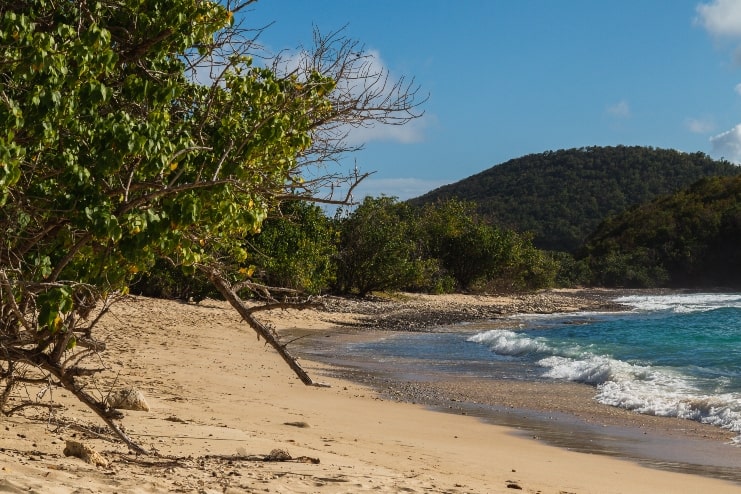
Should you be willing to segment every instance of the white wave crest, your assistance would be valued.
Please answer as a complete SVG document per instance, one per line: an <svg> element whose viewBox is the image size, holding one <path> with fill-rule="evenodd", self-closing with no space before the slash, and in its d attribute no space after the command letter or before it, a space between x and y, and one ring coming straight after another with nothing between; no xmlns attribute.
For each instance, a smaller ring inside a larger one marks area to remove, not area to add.
<svg viewBox="0 0 741 494"><path fill-rule="evenodd" d="M471 336L468 341L482 344L488 346L491 351L500 355L517 356L531 353L546 352L549 350L548 345L536 339L530 338L523 334L507 330L491 330Z"/></svg>
<svg viewBox="0 0 741 494"><path fill-rule="evenodd" d="M741 434L741 395L730 393L710 396L702 393L687 378L664 369L636 365L602 356L591 355L580 359L576 359L554 356L541 359L538 364L547 369L543 377L560 379L597 385L596 400L601 403L650 415L674 417L696 421L720 427ZM741 444L741 435L733 441Z"/></svg>
<svg viewBox="0 0 741 494"><path fill-rule="evenodd" d="M700 293L690 294L652 295L635 295L616 298L615 302L630 306L639 311L669 311L680 313L703 312L725 307L741 308L741 294Z"/></svg>
<svg viewBox="0 0 741 494"><path fill-rule="evenodd" d="M728 394L711 396L687 390L676 390L648 382L622 381L618 382L608 381L598 387L597 401L601 403L631 410L639 413L659 416L674 417L696 421L724 428L741 435L741 397L735 394ZM733 442L739 442L740 437Z"/></svg>
<svg viewBox="0 0 741 494"><path fill-rule="evenodd" d="M604 357L593 357L586 360L580 360L557 356L553 356L542 359L536 363L548 369L544 374L544 377L594 384L603 383L612 377L612 364L617 361Z"/></svg>

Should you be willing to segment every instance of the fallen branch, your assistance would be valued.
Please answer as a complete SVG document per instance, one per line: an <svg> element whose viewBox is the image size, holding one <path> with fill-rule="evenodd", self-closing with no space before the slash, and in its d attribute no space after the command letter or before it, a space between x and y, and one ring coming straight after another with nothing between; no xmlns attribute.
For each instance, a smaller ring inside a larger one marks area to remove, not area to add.
<svg viewBox="0 0 741 494"><path fill-rule="evenodd" d="M253 329L261 337L275 349L294 372L305 385L316 386L326 386L314 382L305 370L301 367L296 358L291 355L283 344L278 340L278 336L269 328L253 317L254 311L247 307L228 282L219 272L214 269L203 266L199 268L206 273L215 287Z"/></svg>

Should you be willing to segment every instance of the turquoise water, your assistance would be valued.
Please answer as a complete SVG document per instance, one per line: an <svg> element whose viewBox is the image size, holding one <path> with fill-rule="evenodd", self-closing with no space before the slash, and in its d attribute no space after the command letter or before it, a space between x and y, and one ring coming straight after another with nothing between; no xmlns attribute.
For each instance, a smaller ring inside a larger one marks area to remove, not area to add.
<svg viewBox="0 0 741 494"><path fill-rule="evenodd" d="M378 359L409 359L446 372L458 372L496 378L563 380L588 383L595 386L595 399L599 402L648 414L677 417L712 424L738 433L737 443L741 443L741 294L675 294L631 296L615 299L630 309L621 313L586 313L512 317L510 328L486 330L476 332L456 331L428 334L407 334L381 341L356 345L354 350Z"/></svg>

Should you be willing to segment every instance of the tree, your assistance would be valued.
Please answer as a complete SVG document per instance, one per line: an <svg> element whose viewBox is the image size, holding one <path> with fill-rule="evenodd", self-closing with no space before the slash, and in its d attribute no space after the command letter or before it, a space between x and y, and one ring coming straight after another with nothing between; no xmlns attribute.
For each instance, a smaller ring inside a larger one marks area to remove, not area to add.
<svg viewBox="0 0 741 494"><path fill-rule="evenodd" d="M137 273L145 272L159 259L200 270L263 338L272 344L307 385L313 383L273 333L255 318L255 311L276 306L270 290L236 270L249 256L242 239L259 230L270 209L290 197L341 203L345 200L324 192L341 183L349 184L350 192L362 175L317 172L307 166L333 159L352 148L344 144L348 126L377 122L399 124L415 117L419 100L414 85L390 81L385 72L372 72L369 56L354 53L357 44L338 33L316 38L316 45L294 66L256 64L248 53L256 48L253 33L235 22L235 16L254 0L224 4L199 0L70 2L52 3L39 0L0 3L0 229L3 233L0 254L0 407L7 412L8 400L28 369L35 369L67 389L95 411L131 447L139 450L113 422L119 415L82 385L96 373L82 364L84 357L105 348L93 335L96 322ZM265 297L267 305L247 309L238 294L244 288ZM198 82L196 75L208 73L208 83Z"/></svg>
<svg viewBox="0 0 741 494"><path fill-rule="evenodd" d="M417 267L414 255L416 251L415 239L409 235L408 222L404 220L404 209L409 207L397 202L395 198L385 197L376 198L368 197L347 217L341 220L339 227L340 237L337 256L337 272L335 289L340 293L355 293L362 298L372 291L394 290L403 288L415 279Z"/></svg>
<svg viewBox="0 0 741 494"><path fill-rule="evenodd" d="M588 263L593 274L593 283L607 286L708 288L737 287L741 278L741 256L736 246L741 230L741 176L704 178L676 193L641 205L602 223L595 233L589 238L582 255L584 262Z"/></svg>
<svg viewBox="0 0 741 494"><path fill-rule="evenodd" d="M420 213L420 237L424 243L425 256L438 259L441 267L454 279L460 290L471 290L477 287L501 291L528 290L550 286L554 283L557 263L533 246L531 237L489 224L476 213L476 203L450 199L425 206Z"/></svg>
<svg viewBox="0 0 741 494"><path fill-rule="evenodd" d="M266 285L285 287L299 293L317 294L328 288L334 278L334 266L333 261L336 251L333 226L320 207L301 201L289 201L283 203L273 216L266 218L260 233L250 236L247 243L250 254L243 269L253 270L253 277L260 280Z"/></svg>

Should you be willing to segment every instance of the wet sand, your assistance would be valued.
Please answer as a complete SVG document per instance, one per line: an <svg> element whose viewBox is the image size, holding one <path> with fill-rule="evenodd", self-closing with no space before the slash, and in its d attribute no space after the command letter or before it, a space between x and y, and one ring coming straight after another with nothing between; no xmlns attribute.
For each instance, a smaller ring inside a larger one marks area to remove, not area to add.
<svg viewBox="0 0 741 494"><path fill-rule="evenodd" d="M344 347L351 343L378 341L403 330L350 329L319 337L315 335L301 340L299 352L311 359L322 361L332 366L328 374L371 386L387 399L427 405L437 411L475 416L489 423L512 427L523 434L566 449L593 454L602 454L631 460L652 467L741 482L741 447L729 443L736 434L717 427L683 419L646 415L598 403L594 398L596 391L592 385L566 382L525 381L514 379L484 379L443 372L424 367L424 363L368 359L348 354ZM578 307L582 310L621 310L609 301L625 292L581 292ZM391 308L373 322L379 326L402 328L403 318ZM482 326L489 330L498 324L508 328L512 324L504 316L523 311L506 309ZM418 317L412 327L416 331L440 331L440 326ZM446 307L437 305L435 320L451 320L454 328L460 311L449 317L441 316ZM407 321L425 312L424 307L406 311ZM476 324L460 329L468 333L475 332ZM492 312L480 308L473 312L481 315ZM563 306L555 303L552 312L560 312ZM542 313L550 310L541 304Z"/></svg>

